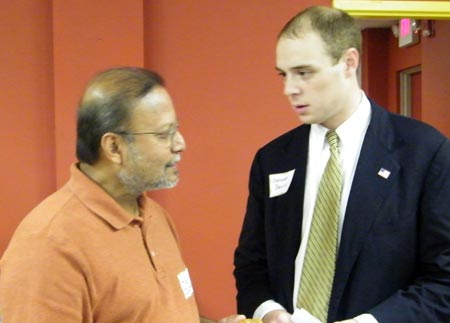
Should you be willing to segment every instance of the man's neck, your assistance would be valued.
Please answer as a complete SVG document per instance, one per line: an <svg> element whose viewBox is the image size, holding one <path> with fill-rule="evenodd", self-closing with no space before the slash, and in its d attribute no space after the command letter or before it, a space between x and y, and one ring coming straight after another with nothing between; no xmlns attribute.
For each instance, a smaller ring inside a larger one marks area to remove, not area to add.
<svg viewBox="0 0 450 323"><path fill-rule="evenodd" d="M88 177L97 184L105 191L127 212L135 216L139 216L139 206L138 197L128 193L124 190L123 185L119 181L113 172L103 167L96 165L90 165L86 163L79 163L79 169Z"/></svg>

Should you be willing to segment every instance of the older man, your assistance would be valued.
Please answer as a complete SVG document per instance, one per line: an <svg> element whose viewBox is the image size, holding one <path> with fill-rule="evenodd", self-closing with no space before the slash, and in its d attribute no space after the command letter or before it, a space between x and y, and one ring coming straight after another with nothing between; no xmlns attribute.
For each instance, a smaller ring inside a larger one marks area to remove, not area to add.
<svg viewBox="0 0 450 323"><path fill-rule="evenodd" d="M174 187L178 180L178 166L181 154L186 148L184 139L179 130L179 125L172 101L159 74L144 69L123 67L111 69L98 74L89 84L79 106L77 134L77 162L71 166L71 177L65 185L38 205L19 225L0 263L0 306L3 310L3 320L9 323L28 322L101 323L124 322L130 323L161 322L199 322L198 311L188 271L180 253L174 226L164 209L145 195L146 191ZM220 321L230 323L238 321L243 316L234 316Z"/></svg>

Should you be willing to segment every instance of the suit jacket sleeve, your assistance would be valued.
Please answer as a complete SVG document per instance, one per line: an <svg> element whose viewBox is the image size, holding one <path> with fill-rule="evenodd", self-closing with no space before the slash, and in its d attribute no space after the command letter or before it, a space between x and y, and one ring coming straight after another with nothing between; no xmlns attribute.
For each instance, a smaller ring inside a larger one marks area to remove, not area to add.
<svg viewBox="0 0 450 323"><path fill-rule="evenodd" d="M238 292L237 298L238 312L248 316L252 316L257 307L265 301L274 300L292 313L293 309L292 299L295 268L295 260L300 243L303 199L308 143L309 126L300 126L281 136L259 150L255 157L251 168L249 186L249 194L246 213L238 246L235 253L235 275ZM293 177L287 192L275 197L269 197L269 174L283 174L287 172L293 172Z"/></svg>
<svg viewBox="0 0 450 323"><path fill-rule="evenodd" d="M237 297L238 303L238 313L242 313L251 318L255 310L260 304L269 299L273 298L270 288L264 239L263 210L264 180L261 171L257 155L254 160L251 168L249 184L249 195L247 203L247 209L239 242L239 245L235 253L235 274L238 293Z"/></svg>

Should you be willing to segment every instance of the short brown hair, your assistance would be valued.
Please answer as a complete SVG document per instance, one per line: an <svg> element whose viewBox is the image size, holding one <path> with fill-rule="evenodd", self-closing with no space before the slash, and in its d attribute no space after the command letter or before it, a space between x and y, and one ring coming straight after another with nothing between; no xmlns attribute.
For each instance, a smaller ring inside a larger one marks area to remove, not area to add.
<svg viewBox="0 0 450 323"><path fill-rule="evenodd" d="M315 32L323 39L328 53L336 64L346 49L354 48L361 52L361 45L362 39L360 29L354 18L345 12L338 9L320 6L313 6L305 9L292 18L283 28L278 35L278 39L285 37L290 38L296 38L308 32Z"/></svg>

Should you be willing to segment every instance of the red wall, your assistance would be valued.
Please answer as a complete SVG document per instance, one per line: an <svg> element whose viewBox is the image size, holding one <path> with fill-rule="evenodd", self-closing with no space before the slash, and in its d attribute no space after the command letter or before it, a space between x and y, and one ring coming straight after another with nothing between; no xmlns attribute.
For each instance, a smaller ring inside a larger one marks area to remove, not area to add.
<svg viewBox="0 0 450 323"><path fill-rule="evenodd" d="M52 11L53 24L54 104L55 113L56 163L56 178L58 188L68 179L68 165L74 160L75 148L75 134L76 128L75 121L76 106L81 95L88 78L98 71L112 66L123 65L143 66L143 5L141 0L97 0L93 1L83 0L54 0Z"/></svg>
<svg viewBox="0 0 450 323"><path fill-rule="evenodd" d="M282 92L282 85L274 69L274 51L276 34L283 24L297 11L310 4L330 5L332 1L246 0L210 1L206 0L187 1L171 0L158 1L126 0L46 0L39 1L29 0L1 1L3 6L0 12L0 75L2 114L0 121L0 135L3 145L0 173L0 255L4 250L14 229L26 213L45 196L53 191L67 179L69 165L74 160L75 118L76 105L86 80L97 71L113 65L136 65L157 69L166 78L178 112L182 131L186 138L188 147L181 164L181 181L176 189L151 194L169 210L177 224L186 261L189 265L202 315L217 318L235 312L235 292L232 274L232 260L245 208L248 172L253 155L260 146L277 135L297 125L297 119L290 110ZM449 121L442 116L448 101L448 61L448 26L422 48L423 72L425 110L421 116L441 128L448 127Z"/></svg>
<svg viewBox="0 0 450 323"><path fill-rule="evenodd" d="M448 103L450 99L450 59L450 20L438 20L433 23L434 37L421 37L420 42L409 47L399 48L398 39L394 37L390 29L367 29L363 31L362 81L362 85L367 94L380 104L395 112L400 112L399 83L399 73L404 70L421 64L421 88L422 98L420 115L422 120L432 125L442 132L447 136L450 136L450 115L448 111Z"/></svg>
<svg viewBox="0 0 450 323"><path fill-rule="evenodd" d="M449 111L450 93L450 20L442 21L435 21L434 27L436 36L423 39L422 60L422 120L433 125L443 132L448 137L450 137L450 115Z"/></svg>
<svg viewBox="0 0 450 323"><path fill-rule="evenodd" d="M3 252L18 222L36 203L55 189L55 155L53 93L51 9L51 1L21 0L23 1L1 1L0 20L0 102L1 106L0 129L0 138L2 146L0 162L0 226L0 254Z"/></svg>
<svg viewBox="0 0 450 323"><path fill-rule="evenodd" d="M362 86L368 96L369 94L380 106L388 107L388 97L387 93L389 92L388 82L386 82L388 75L388 67L389 57L388 48L385 44L388 42L390 30L385 28L373 28L363 30L363 44L361 61L362 79Z"/></svg>
<svg viewBox="0 0 450 323"><path fill-rule="evenodd" d="M160 70L167 79L169 89L173 95L181 124L181 129L186 136L187 146L181 166L181 181L176 189L153 194L173 215L182 239L183 252L189 265L201 311L206 316L216 318L235 311L235 292L232 271L233 254L242 222L247 196L247 182L250 165L256 149L269 140L298 124L297 118L290 112L287 101L282 94L282 84L275 70L274 50L277 33L288 19L307 4L293 1L258 0L254 1L216 1L204 0L190 1L148 1L145 12L146 30L146 66Z"/></svg>

